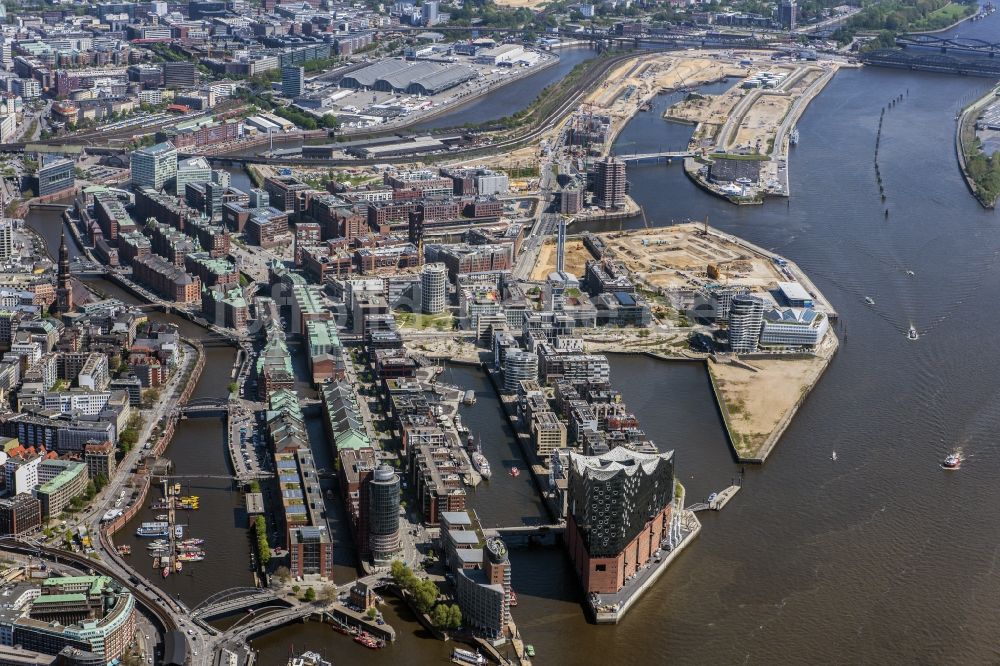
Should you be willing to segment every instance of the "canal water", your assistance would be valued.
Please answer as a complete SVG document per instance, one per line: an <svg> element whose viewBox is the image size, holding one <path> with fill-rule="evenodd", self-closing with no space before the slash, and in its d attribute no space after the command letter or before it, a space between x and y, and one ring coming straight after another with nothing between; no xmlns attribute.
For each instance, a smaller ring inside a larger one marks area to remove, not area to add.
<svg viewBox="0 0 1000 666"><path fill-rule="evenodd" d="M840 311L841 350L764 467L747 467L743 492L720 513L702 513L703 533L617 627L597 627L585 623L577 585L560 549L513 550L513 581L521 603L513 612L524 637L536 647L539 662L558 664L739 663L991 663L996 660L995 628L1000 617L1000 586L994 557L1000 546L1000 513L991 510L999 468L1000 382L989 343L1000 319L989 298L1000 288L1000 233L995 212L983 210L966 190L954 158L955 106L985 90L987 80L869 68L842 70L810 106L798 125L802 141L790 153L791 199L736 208L697 189L676 165L630 168L631 191L654 225L687 218L699 219L794 259ZM727 484L736 471L699 366L613 356L612 379L659 447L677 451L677 472L694 500ZM417 625L391 611L386 616L401 634L399 643L374 654L317 625L287 627L255 642L265 664L282 664L290 648L323 650L338 663L444 663L447 647L423 638ZM497 478L488 502L469 500L487 521L539 514L536 501L508 478ZM516 459L482 389L476 406L462 410L472 426L498 424L481 436L492 466ZM638 116L621 138L634 144L627 152L651 151L676 138L677 129L651 113ZM873 164L875 134L882 106L901 93L904 101L886 111L879 160L887 200L881 202ZM941 471L938 460L958 445L969 459L960 472ZM457 370L456 383L483 386L475 371ZM971 26L1000 28L998 14ZM912 323L922 336L913 343L904 334Z"/></svg>
<svg viewBox="0 0 1000 666"><path fill-rule="evenodd" d="M181 574L162 579L152 568L152 560L145 552L149 540L135 537L133 532L140 522L154 520L157 513L148 508L150 502L163 494L155 488L151 489L145 508L117 534L115 543L130 544L134 549L129 561L137 571L191 606L213 593L226 588L252 584L246 517L242 495L232 489L232 483L225 479L180 479L185 495L197 495L201 498L199 511L179 512L179 521L187 525L185 536L205 539L206 560L189 564ZM164 454L174 462L174 475L228 475L232 473L227 454L223 421L218 418L194 418L179 422L172 442ZM205 368L191 398L222 397L228 395L228 385L235 360L235 349L230 347L206 347ZM60 214L52 211L32 211L25 221L45 238L48 248L57 248L63 224ZM130 303L140 303L136 297L108 280L86 280L86 284L94 291ZM201 337L205 332L195 324L174 315L153 312L148 315L153 320L176 324L184 336ZM82 254L67 231L67 243L71 257Z"/></svg>

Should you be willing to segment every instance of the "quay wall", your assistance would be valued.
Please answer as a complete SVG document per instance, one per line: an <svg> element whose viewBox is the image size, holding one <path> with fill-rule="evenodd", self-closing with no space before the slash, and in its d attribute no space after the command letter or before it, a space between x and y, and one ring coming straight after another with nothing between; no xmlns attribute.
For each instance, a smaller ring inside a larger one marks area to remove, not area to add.
<svg viewBox="0 0 1000 666"><path fill-rule="evenodd" d="M674 561L700 533L702 525L693 512L685 511L685 518L694 521L694 526L692 530L661 562L656 565L656 569L622 604L617 610L609 612L602 612L592 611L592 616L596 624L616 624L622 620L627 612L645 593L658 579L669 566Z"/></svg>

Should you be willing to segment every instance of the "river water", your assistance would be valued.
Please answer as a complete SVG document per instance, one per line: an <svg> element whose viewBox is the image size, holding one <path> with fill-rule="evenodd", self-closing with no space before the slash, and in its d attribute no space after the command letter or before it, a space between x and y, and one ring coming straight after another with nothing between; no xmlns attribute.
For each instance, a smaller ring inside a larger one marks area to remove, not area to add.
<svg viewBox="0 0 1000 666"><path fill-rule="evenodd" d="M703 533L617 627L596 627L584 621L579 590L561 549L513 550L513 581L520 600L514 618L543 663L993 663L1000 597L995 557L1000 547L1000 514L991 510L1000 463L998 443L1000 379L990 366L989 339L1000 326L1000 314L987 297L1000 287L997 215L978 206L961 180L954 154L955 108L985 90L987 80L870 68L842 70L811 105L798 125L802 139L790 155L792 198L738 208L698 190L677 165L630 168L631 191L652 224L709 216L710 224L790 257L808 274L840 312L841 350L764 467L747 467L743 492L721 513L701 514ZM660 447L677 451L677 472L694 501L726 485L736 472L702 369L694 364L656 362L639 357L613 357L611 378ZM257 640L263 664L281 664L291 648L323 650L338 663L444 663L447 647L423 638L418 626L392 610L386 614L402 638L380 654L366 651L320 625L291 626ZM480 401L463 412L497 471L519 457L481 373L455 367L450 381L475 388ZM502 473L469 500L487 523L542 515L524 477L515 481ZM642 113L620 136L620 152L650 151L683 139L685 128ZM872 156L880 109L899 93L904 101L886 111L879 160L887 201L880 200ZM937 462L955 446L962 446L968 461L958 473L941 471ZM204 585L249 577L232 565ZM977 31L1000 27L998 14L972 25ZM911 322L922 335L915 343L905 338ZM234 524L231 511L220 525ZM201 447L218 447L211 437Z"/></svg>

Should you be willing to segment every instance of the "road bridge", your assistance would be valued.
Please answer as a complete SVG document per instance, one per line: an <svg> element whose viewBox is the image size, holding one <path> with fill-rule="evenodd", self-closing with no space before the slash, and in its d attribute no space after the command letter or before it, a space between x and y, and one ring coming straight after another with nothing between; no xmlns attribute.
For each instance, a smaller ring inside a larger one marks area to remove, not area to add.
<svg viewBox="0 0 1000 666"><path fill-rule="evenodd" d="M279 600L278 595L270 589L260 588L239 587L224 590L208 597L191 610L191 617L196 620L206 620L238 611L247 610L255 606L274 602ZM288 608L284 604L281 609Z"/></svg>
<svg viewBox="0 0 1000 666"><path fill-rule="evenodd" d="M948 54L914 50L892 49L877 49L861 55L861 61L868 65L969 76L977 76L993 78L1000 78L1000 59L982 57L978 58L965 58Z"/></svg>
<svg viewBox="0 0 1000 666"><path fill-rule="evenodd" d="M1000 42L990 42L982 39L959 37L947 37L934 34L918 33L909 33L896 36L895 43L902 48L918 47L938 50L942 53L955 52L973 54L994 58L996 53L1000 51Z"/></svg>
<svg viewBox="0 0 1000 666"><path fill-rule="evenodd" d="M229 413L232 406L227 399L215 398L197 398L189 401L183 405L177 407L176 412L184 416L223 416Z"/></svg>
<svg viewBox="0 0 1000 666"><path fill-rule="evenodd" d="M29 203L29 208L38 210L55 211L60 212L72 209L71 205L66 204L46 202L33 201Z"/></svg>

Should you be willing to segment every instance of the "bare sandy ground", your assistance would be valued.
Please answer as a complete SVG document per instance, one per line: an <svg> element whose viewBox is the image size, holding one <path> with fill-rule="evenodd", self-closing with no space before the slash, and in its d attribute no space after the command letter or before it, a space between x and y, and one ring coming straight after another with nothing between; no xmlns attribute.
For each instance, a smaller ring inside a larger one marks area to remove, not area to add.
<svg viewBox="0 0 1000 666"><path fill-rule="evenodd" d="M581 278L585 272L585 262L594 258L581 240L567 240L566 247L565 270ZM531 275L531 280L544 280L555 268L555 244L550 242L542 246Z"/></svg>
<svg viewBox="0 0 1000 666"><path fill-rule="evenodd" d="M710 362L708 366L721 398L727 409L731 435L738 453L742 456L754 456L767 441L770 435L786 420L786 416L810 390L826 365L826 358L813 357L808 359L754 360L749 362L758 372L734 365Z"/></svg>
<svg viewBox="0 0 1000 666"><path fill-rule="evenodd" d="M639 276L649 287L666 289L693 288L698 281L703 282L709 279L707 271L710 263L720 269L722 274L711 279L723 284L732 281L752 287L768 288L783 278L771 262L715 235L702 236L700 224L686 223L667 227L660 227L648 230L600 234L609 256L623 262L630 271Z"/></svg>

